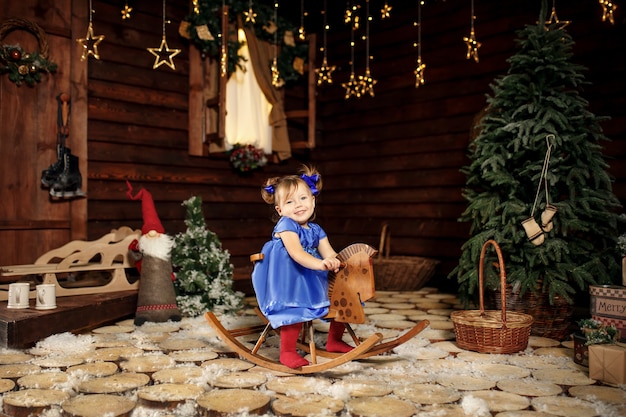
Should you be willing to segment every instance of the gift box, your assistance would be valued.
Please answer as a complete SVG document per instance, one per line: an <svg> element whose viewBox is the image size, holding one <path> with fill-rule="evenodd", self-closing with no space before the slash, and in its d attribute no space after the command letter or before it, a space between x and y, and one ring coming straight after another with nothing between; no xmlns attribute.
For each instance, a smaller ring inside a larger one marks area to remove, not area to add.
<svg viewBox="0 0 626 417"><path fill-rule="evenodd" d="M596 344L589 346L588 350L589 354L589 378L611 384L626 384L626 346L622 344Z"/></svg>
<svg viewBox="0 0 626 417"><path fill-rule="evenodd" d="M626 287L618 286L600 285L602 286L590 286L590 310L592 318L606 325L611 325L615 326L619 333L618 338L621 342L626 342Z"/></svg>

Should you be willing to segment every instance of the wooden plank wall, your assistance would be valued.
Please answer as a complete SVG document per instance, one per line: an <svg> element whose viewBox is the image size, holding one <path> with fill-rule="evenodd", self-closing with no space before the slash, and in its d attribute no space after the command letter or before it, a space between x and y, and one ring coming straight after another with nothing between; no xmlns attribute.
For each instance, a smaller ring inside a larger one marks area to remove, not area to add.
<svg viewBox="0 0 626 417"><path fill-rule="evenodd" d="M56 73L42 75L41 81L32 87L25 84L19 86L9 81L6 74L0 74L0 224L0 265L31 263L42 254L71 240L86 238L87 213L85 199L50 199L49 190L40 185L41 173L57 160L57 96L61 93L71 94L72 110L80 116L70 120L70 137L67 144L79 158L82 172L86 167L86 140L83 133L86 128L81 110L85 92L81 85L76 83L77 78L85 82L86 70L79 59L80 54L71 32L85 34L87 25L86 17L75 25L72 16L85 16L87 7L84 3L65 0L43 4L35 0L17 2L3 2L0 6L0 24L7 25L13 21L13 30L7 30L0 41L1 45L20 45L25 52L42 52L42 46L48 46L48 60L58 65ZM15 19L25 19L38 25L45 33L45 37L39 37L27 30L17 27Z"/></svg>
<svg viewBox="0 0 626 417"><path fill-rule="evenodd" d="M301 160L315 162L324 176L324 190L320 197L317 221L326 228L337 250L357 240L377 247L381 222L389 221L392 234L392 254L433 256L444 261L432 285L451 285L443 276L452 269L467 234L466 226L455 221L466 206L460 192L465 180L458 170L464 163L472 120L483 106L490 81L507 70L506 60L514 51L514 30L537 20L539 1L511 0L504 9L494 0L476 1L476 35L483 44L478 64L465 59L466 47L461 38L469 34L469 1L437 1L423 9L423 58L426 65L426 85L415 90L413 72L417 51L411 46L417 37L412 23L416 16L414 8L393 1L392 21L371 23L372 74L378 81L374 97L345 100L341 83L346 81L349 70L348 32L339 27L329 38L328 53L330 63L339 66L332 86L318 91L318 147L309 154L243 177L233 172L224 156L196 157L188 156L188 44L177 34L178 24L188 11L188 0L167 0L167 40L170 48L183 49L174 59L176 71L164 66L152 70L154 58L145 48L158 47L161 39L162 2L135 2L131 20L121 20L121 3L113 0L93 0L94 33L107 36L99 46L101 59L88 62L88 113L71 115L88 119L88 237L92 240L123 224L134 228L142 226L140 202L127 200L125 180L131 180L136 190L143 186L153 193L157 211L169 235L185 230L182 201L194 195L202 196L208 227L217 233L238 270L238 287L248 291L248 255L259 250L272 231L271 210L259 197L260 185L267 176L295 172ZM604 125L606 134L615 141L607 145L607 154L613 157L611 172L618 178L614 189L624 203L626 199L624 88L624 21L612 26L601 22L597 2L578 2L560 11L558 17L575 21L570 26L577 42L577 58L590 67L589 79L594 84L585 90L593 112L614 117ZM361 74L364 59L359 58L355 68ZM363 57L363 44L358 42L357 57Z"/></svg>
<svg viewBox="0 0 626 417"><path fill-rule="evenodd" d="M188 43L178 35L178 24L188 12L189 1L168 1L166 15L173 23L166 25L166 37L169 48L183 50L174 59L175 71L164 65L153 70L154 58L145 48L159 46L161 39L162 2L142 2L136 4L130 20L120 19L120 2L94 1L94 32L107 36L100 46L101 60L90 60L88 85L89 97L88 123L89 131L89 237L94 239L123 224L138 229L142 224L141 203L126 198L126 179L132 183L135 193L143 186L152 193L159 216L167 232L172 236L185 230L183 201L195 195L202 196L208 228L219 235L224 247L231 253L231 261L244 271L239 274L246 280L249 276L249 255L258 251L271 232L272 225L267 206L260 198L260 185L263 181L262 173L242 177L232 171L225 156L197 157L188 155L188 94L189 88ZM297 161L289 161L285 165L268 167L264 175L274 172L292 172ZM242 283L243 290L249 291L249 283Z"/></svg>
<svg viewBox="0 0 626 417"><path fill-rule="evenodd" d="M382 22L376 17L370 28L371 73L377 81L374 97L344 99L345 90L339 84L348 80L349 32L343 27L329 34L328 63L341 67L334 73L334 86L319 90L318 109L323 131L315 153L315 161L324 169L326 184L319 210L330 236L339 236L339 246L355 241L378 243L377 235L383 222L388 221L392 235L391 254L428 256L443 260L433 285L454 289L456 283L445 278L455 265L468 232L467 225L458 223L457 219L467 205L461 194L465 179L458 169L467 163L466 153L472 121L486 103L485 96L494 77L505 74L508 68L507 60L515 51L515 31L538 20L540 1L512 0L503 8L498 0L475 1L476 35L482 46L479 50L479 63L466 59L467 48L463 40L470 32L470 1L429 2L422 10L422 60L426 64L425 85L415 88L414 73L417 51L412 45L417 41L417 29L412 25L417 19L417 6L406 6L393 1L392 19ZM583 93L595 114L612 117L602 126L612 142L605 145L616 181L614 189L622 204L626 203L626 84L622 81L626 70L625 23L622 13L614 25L601 21L601 9L597 2L557 2L557 17L573 22L566 28L576 41L575 61L588 67L587 80L592 83ZM359 75L364 72L365 55L363 41L357 41L355 48L355 72Z"/></svg>

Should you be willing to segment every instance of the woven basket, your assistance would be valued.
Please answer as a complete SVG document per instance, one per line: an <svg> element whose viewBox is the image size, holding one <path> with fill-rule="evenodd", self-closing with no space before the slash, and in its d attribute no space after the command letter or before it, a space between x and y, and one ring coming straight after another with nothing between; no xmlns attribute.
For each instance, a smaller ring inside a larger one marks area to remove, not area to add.
<svg viewBox="0 0 626 417"><path fill-rule="evenodd" d="M378 256L372 260L374 272L376 290L385 291L411 291L418 290L424 286L434 275L436 266L440 263L438 260L423 257L403 256L389 256L390 248L390 235L388 229L388 225L384 223L381 233Z"/></svg>
<svg viewBox="0 0 626 417"><path fill-rule="evenodd" d="M485 353L494 353L505 354L518 352L526 348L530 334L533 317L525 313L507 312L506 307L506 292L501 290L502 304L502 311L492 310L485 310L484 306L483 283L483 274L485 253L488 245L493 245L498 256L501 285L504 289L506 285L506 274L501 250L498 244L493 240L488 240L482 247L479 264L479 284L480 310L471 310L455 311L450 314L453 322L457 345L463 349Z"/></svg>

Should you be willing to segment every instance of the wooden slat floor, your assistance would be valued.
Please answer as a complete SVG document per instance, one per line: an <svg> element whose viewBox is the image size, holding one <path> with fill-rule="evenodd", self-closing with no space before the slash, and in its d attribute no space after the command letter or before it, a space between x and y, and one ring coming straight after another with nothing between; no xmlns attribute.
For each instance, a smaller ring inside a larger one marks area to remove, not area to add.
<svg viewBox="0 0 626 417"><path fill-rule="evenodd" d="M348 363L328 371L303 377L272 372L235 357L202 317L184 318L181 322L149 323L136 327L131 317L73 335L53 335L37 342L33 349L0 349L0 378L3 412L13 416L42 413L78 417L101 416L114 401L132 402L129 408L109 414L118 417L191 417L223 414L216 412L214 399L229 398L218 406L230 409L228 415L247 417L256 413L242 411L243 406L256 407L260 396L267 401L257 414L265 416L295 416L318 415L399 417L455 416L459 417L548 416L620 417L626 415L626 387L607 385L590 379L588 369L573 362L573 342L531 336L526 350L511 354L483 354L459 349L449 314L459 308L456 296L423 290L412 292L378 292L376 299L364 303L368 322L354 327L360 338L378 332L393 339L420 320L429 319L431 326L391 353ZM261 322L253 312L254 300L247 299L248 306L237 316L220 316L220 321L228 328L247 327ZM52 393L67 396L63 401L51 401L38 408L33 405L33 400ZM263 347L265 356L278 355L278 336L271 336ZM90 400L97 405L83 412L68 414L67 409L79 402ZM328 324L320 322L316 324L320 344L324 342ZM56 314L56 320L70 319L76 314ZM53 319L42 313L39 318L51 324ZM17 398L22 404L13 406ZM105 301L92 300L94 305Z"/></svg>

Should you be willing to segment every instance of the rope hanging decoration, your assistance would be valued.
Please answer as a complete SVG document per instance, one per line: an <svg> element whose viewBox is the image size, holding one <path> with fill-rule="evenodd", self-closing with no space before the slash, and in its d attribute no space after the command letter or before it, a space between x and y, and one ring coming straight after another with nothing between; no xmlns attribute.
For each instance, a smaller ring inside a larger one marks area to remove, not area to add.
<svg viewBox="0 0 626 417"><path fill-rule="evenodd" d="M32 87L41 80L42 73L55 73L58 65L48 60L49 46L46 39L46 35L42 28L35 23L25 19L14 18L7 20L0 25L0 42L9 33L15 30L25 30L33 34L37 39L39 46L39 51L31 52L26 52L18 45L0 45L0 74L7 73L9 80L20 86L23 82Z"/></svg>

